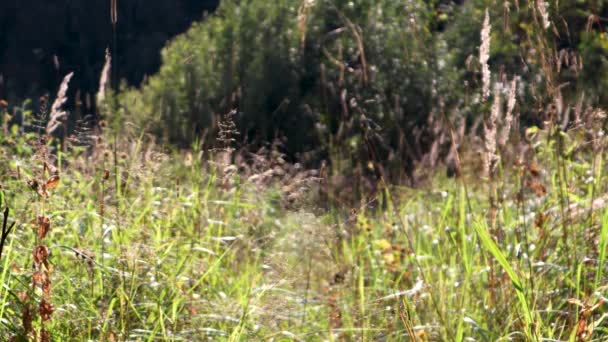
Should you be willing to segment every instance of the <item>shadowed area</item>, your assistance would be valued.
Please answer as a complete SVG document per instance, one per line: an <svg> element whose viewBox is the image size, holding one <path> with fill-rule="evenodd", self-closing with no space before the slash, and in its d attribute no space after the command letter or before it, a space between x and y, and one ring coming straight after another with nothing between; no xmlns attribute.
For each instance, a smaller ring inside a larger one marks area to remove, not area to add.
<svg viewBox="0 0 608 342"><path fill-rule="evenodd" d="M113 33L110 15L110 0L71 1L67 0L44 1L36 0L8 0L0 2L0 98L13 100L53 93L65 74L74 70L72 90L78 89L83 94L95 92L98 85L99 74L104 62L104 49L113 46ZM217 6L220 0L200 0L150 1L136 0L132 1L117 1L118 23L116 29L116 53L113 66L118 76L132 85L138 85L147 74L155 73L160 65L160 51L166 41L187 29L193 21L201 19L205 12L212 12Z"/></svg>

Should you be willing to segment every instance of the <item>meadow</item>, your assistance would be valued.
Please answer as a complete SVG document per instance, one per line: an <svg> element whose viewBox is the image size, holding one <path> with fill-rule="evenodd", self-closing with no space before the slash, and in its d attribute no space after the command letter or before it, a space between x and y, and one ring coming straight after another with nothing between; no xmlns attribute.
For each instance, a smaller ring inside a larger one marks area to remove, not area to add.
<svg viewBox="0 0 608 342"><path fill-rule="evenodd" d="M608 233L607 199L603 185L605 138L597 125L606 114L598 110L583 115L580 126L565 133L558 129L527 128L518 153L502 156L492 177L482 177L483 159L479 153L463 153L461 177L448 178L438 171L417 189L386 185L378 194L347 210L339 205L322 206L318 200L329 187L317 171L303 170L286 163L275 149L257 151L254 163L239 165L230 162L234 149L169 152L142 137L114 140L111 135L95 136L95 147L73 144L61 150L37 133L10 133L2 137L2 209L7 208L4 233L15 222L13 229L3 235L1 309L2 332L16 340L37 335L42 340L335 340L601 340L606 333L603 323L606 282L605 264Z"/></svg>
<svg viewBox="0 0 608 342"><path fill-rule="evenodd" d="M403 81L396 71L382 80L389 86L371 86L388 68L372 55L385 53L376 41L361 38L361 31L340 10L334 10L345 26L330 33L337 36L347 31L344 53L356 54L360 64L327 71L325 108L341 108L343 114L321 118L312 134L279 113L293 104L282 100L273 117L255 118L254 130L276 135L268 126L285 124L295 136L244 143L242 124L235 109L207 120L211 100L192 90L198 75L211 90L222 79L206 63L190 69L182 57L206 61L211 53L186 39L201 39L206 44L232 42L230 23L219 16L179 39L164 54L165 68L141 89L109 89L111 57L107 53L97 100L101 120L93 124L70 119L64 107L72 73L65 77L51 106L11 111L0 101L0 285L0 337L10 341L607 341L606 314L608 223L608 190L605 185L606 117L599 95L568 87L562 78L584 85L582 66L575 51L558 52L544 3L522 9L521 30L529 30L521 77L495 66L506 52L490 45L504 34L499 19L491 23L488 9L475 12L481 21L474 34L479 41L467 77L477 82L458 101L437 95L424 124L429 129L409 133L387 114L376 108L368 93L387 91L375 98L393 103L388 92L417 89L416 82L395 90L390 83ZM287 31L302 53L320 25L305 25L320 9L281 2L273 16L285 8L298 12L299 31ZM322 145L324 162L285 151L302 141ZM343 53L342 42L325 38L320 55L334 62L331 53ZM402 104L414 112L419 109L405 93L394 97L396 113ZM229 0L223 11L242 9L244 21L258 15ZM399 36L399 25L380 26L371 21L370 27ZM212 121L214 127L203 134L190 128ZM453 83L446 79L428 93L445 91ZM400 155L404 148L422 151L416 158ZM241 102L255 113L263 101ZM319 138L334 123L336 129L326 141ZM386 0L382 6L398 12L400 7ZM248 83L262 97L267 89ZM254 65L269 73L261 58ZM427 46L404 40L422 51ZM414 53L406 57L425 65ZM281 19L268 25L290 25ZM239 44L254 44L244 36ZM270 5L252 1L264 10ZM190 134L188 144L178 141ZM385 11L368 11L381 17ZM421 36L416 30L406 35Z"/></svg>

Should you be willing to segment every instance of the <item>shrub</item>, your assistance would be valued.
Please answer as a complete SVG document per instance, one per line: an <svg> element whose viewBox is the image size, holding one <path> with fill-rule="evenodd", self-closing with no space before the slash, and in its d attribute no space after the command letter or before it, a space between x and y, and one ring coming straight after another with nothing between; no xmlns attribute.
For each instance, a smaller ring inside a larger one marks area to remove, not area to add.
<svg viewBox="0 0 608 342"><path fill-rule="evenodd" d="M432 104L432 93L435 65L431 26L433 17L425 1L398 2L389 0L335 1L307 1L285 0L270 2L258 0L238 1L224 0L216 13L171 42L162 52L163 64L159 73L153 76L138 90L130 90L123 94L122 111L147 125L150 130L174 143L188 144L207 130L216 130L218 116L234 108L238 109L237 122L242 138L249 143L271 141L278 137L288 137L283 145L289 157L308 152L318 152L315 158L326 156L333 147L351 152L355 159L366 150L362 142L362 128L368 123L384 128L377 142L382 157L388 157L388 150L397 149L408 139L414 141L408 130L424 125Z"/></svg>

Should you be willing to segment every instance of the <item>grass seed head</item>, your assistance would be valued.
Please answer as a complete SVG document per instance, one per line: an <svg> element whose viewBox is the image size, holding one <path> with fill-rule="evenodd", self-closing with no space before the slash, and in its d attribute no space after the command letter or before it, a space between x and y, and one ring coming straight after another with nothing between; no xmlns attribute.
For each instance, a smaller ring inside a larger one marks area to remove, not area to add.
<svg viewBox="0 0 608 342"><path fill-rule="evenodd" d="M37 220L38 226L37 235L40 240L44 239L50 230L50 221L48 217L44 216L38 216Z"/></svg>
<svg viewBox="0 0 608 342"><path fill-rule="evenodd" d="M46 134L50 135L58 129L61 124L61 120L65 119L67 116L67 112L61 109L63 105L67 100L67 94L68 86L69 82L73 75L73 71L65 76L61 84L56 98L51 107L51 112L49 116L49 120L46 127Z"/></svg>
<svg viewBox="0 0 608 342"><path fill-rule="evenodd" d="M485 16L481 32L481 44L479 50L479 59L482 69L482 97L485 101L490 95L490 79L491 75L489 67L488 62L490 55L490 42L491 38L490 33L491 29L489 13L488 9L486 9Z"/></svg>

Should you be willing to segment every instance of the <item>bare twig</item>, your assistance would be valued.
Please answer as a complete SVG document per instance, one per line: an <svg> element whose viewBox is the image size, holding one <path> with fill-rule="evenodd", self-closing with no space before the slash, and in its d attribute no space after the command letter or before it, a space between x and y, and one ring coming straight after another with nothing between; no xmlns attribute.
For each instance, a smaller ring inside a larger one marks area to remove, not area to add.
<svg viewBox="0 0 608 342"><path fill-rule="evenodd" d="M6 241L12 229L15 225L14 221L9 227L8 222L9 212L9 208L7 207L4 212L4 216L1 234L0 237L0 260L1 260L4 247Z"/></svg>

